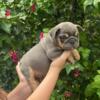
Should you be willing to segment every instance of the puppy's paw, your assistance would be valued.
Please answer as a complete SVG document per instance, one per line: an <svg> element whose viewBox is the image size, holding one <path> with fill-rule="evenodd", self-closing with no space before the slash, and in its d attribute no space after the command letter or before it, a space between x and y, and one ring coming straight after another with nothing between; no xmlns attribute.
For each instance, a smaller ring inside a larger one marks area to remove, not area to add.
<svg viewBox="0 0 100 100"><path fill-rule="evenodd" d="M80 60L80 56L77 50L75 49L73 50L72 51L72 52L70 56L68 57L67 62L68 63L75 64L76 61Z"/></svg>
<svg viewBox="0 0 100 100"><path fill-rule="evenodd" d="M73 56L72 57L72 53L68 58L67 62L73 64L75 63L75 60Z"/></svg>
<svg viewBox="0 0 100 100"><path fill-rule="evenodd" d="M72 51L72 56L73 56L75 60L80 60L80 56L78 51L75 49L73 50Z"/></svg>

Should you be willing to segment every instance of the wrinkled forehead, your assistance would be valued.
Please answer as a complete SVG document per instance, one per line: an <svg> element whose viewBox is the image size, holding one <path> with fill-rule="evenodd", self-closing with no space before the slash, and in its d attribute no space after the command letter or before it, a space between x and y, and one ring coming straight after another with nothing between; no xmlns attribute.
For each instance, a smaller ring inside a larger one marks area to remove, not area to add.
<svg viewBox="0 0 100 100"><path fill-rule="evenodd" d="M61 30L61 32L67 33L72 34L70 33L74 33L78 31L76 25L72 23L63 23L59 25L59 27Z"/></svg>

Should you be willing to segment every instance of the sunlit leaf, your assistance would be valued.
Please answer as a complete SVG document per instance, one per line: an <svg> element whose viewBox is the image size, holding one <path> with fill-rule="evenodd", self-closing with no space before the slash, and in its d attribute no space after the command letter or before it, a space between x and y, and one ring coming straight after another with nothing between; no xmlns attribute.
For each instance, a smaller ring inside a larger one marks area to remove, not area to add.
<svg viewBox="0 0 100 100"><path fill-rule="evenodd" d="M85 0L84 5L84 9L85 11L87 7L93 5L93 0Z"/></svg>
<svg viewBox="0 0 100 100"><path fill-rule="evenodd" d="M65 69L67 74L68 74L73 70L77 68L81 71L85 70L84 69L82 65L78 63L74 63L76 64L70 64L66 65Z"/></svg>
<svg viewBox="0 0 100 100"><path fill-rule="evenodd" d="M14 0L7 0L7 2L11 2L10 3L14 2Z"/></svg>
<svg viewBox="0 0 100 100"><path fill-rule="evenodd" d="M91 96L92 94L97 92L97 89L100 89L100 75L96 75L94 78L94 81L87 86L85 93L86 96Z"/></svg>
<svg viewBox="0 0 100 100"><path fill-rule="evenodd" d="M97 91L97 95L99 96L100 99L100 89L98 89Z"/></svg>
<svg viewBox="0 0 100 100"><path fill-rule="evenodd" d="M100 0L94 0L94 2L93 2L95 7L98 8L100 5Z"/></svg>
<svg viewBox="0 0 100 100"><path fill-rule="evenodd" d="M100 74L100 70L96 71Z"/></svg>
<svg viewBox="0 0 100 100"><path fill-rule="evenodd" d="M96 75L94 78L95 83L96 82L99 82L100 84L100 75Z"/></svg>

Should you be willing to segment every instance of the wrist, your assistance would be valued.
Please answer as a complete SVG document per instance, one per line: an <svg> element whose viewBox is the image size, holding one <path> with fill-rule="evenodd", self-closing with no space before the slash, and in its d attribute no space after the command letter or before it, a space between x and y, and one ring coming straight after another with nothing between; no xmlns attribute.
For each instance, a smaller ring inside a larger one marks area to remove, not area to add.
<svg viewBox="0 0 100 100"><path fill-rule="evenodd" d="M61 68L56 67L52 66L51 65L49 71L53 72L59 75L61 71Z"/></svg>
<svg viewBox="0 0 100 100"><path fill-rule="evenodd" d="M27 84L23 82L18 82L20 83L16 86L17 87L13 89L7 96L7 100L26 100L31 94L32 93L30 88Z"/></svg>
<svg viewBox="0 0 100 100"><path fill-rule="evenodd" d="M22 87L24 95L25 94L31 94L32 92L32 90L29 85L28 82L21 82L18 84Z"/></svg>

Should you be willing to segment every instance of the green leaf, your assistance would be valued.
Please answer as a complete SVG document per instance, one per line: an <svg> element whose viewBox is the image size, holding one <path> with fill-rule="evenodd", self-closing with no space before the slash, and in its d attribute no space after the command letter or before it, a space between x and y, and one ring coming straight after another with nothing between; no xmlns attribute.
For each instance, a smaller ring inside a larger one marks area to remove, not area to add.
<svg viewBox="0 0 100 100"><path fill-rule="evenodd" d="M5 11L6 7L2 7L1 9L0 7L0 18L4 18L5 16Z"/></svg>
<svg viewBox="0 0 100 100"><path fill-rule="evenodd" d="M44 35L45 38L48 34L49 28L45 28L43 29Z"/></svg>
<svg viewBox="0 0 100 100"><path fill-rule="evenodd" d="M98 89L97 91L97 95L99 96L100 99L100 89Z"/></svg>
<svg viewBox="0 0 100 100"><path fill-rule="evenodd" d="M73 70L77 68L82 71L84 70L83 66L81 64L77 63L73 64L70 64L66 65L65 69L67 74L68 74Z"/></svg>
<svg viewBox="0 0 100 100"><path fill-rule="evenodd" d="M97 89L100 89L100 75L97 75L94 77L94 81L88 85L85 91L85 95L87 96L91 96L92 94L97 92Z"/></svg>
<svg viewBox="0 0 100 100"><path fill-rule="evenodd" d="M15 1L13 0L7 0L7 2L11 3Z"/></svg>
<svg viewBox="0 0 100 100"><path fill-rule="evenodd" d="M98 74L100 74L100 70L97 70Z"/></svg>
<svg viewBox="0 0 100 100"><path fill-rule="evenodd" d="M11 31L11 23L7 23L4 22L0 23L0 26L5 32L10 33Z"/></svg>
<svg viewBox="0 0 100 100"><path fill-rule="evenodd" d="M99 8L100 4L99 6L100 0L94 0L94 2L93 3L96 8Z"/></svg>
<svg viewBox="0 0 100 100"><path fill-rule="evenodd" d="M3 60L6 61L8 58L9 60L9 55L7 54L5 55Z"/></svg>
<svg viewBox="0 0 100 100"><path fill-rule="evenodd" d="M57 94L57 90L54 90L51 97L53 97L57 96L58 92Z"/></svg>
<svg viewBox="0 0 100 100"><path fill-rule="evenodd" d="M87 47L88 45L88 38L85 32L81 32L80 34L81 34L79 38L80 38L80 42L83 47Z"/></svg>
<svg viewBox="0 0 100 100"><path fill-rule="evenodd" d="M100 59L96 59L93 63L93 67L94 65L95 67L100 68Z"/></svg>
<svg viewBox="0 0 100 100"><path fill-rule="evenodd" d="M44 28L43 31L44 33L48 33L49 29L50 28Z"/></svg>
<svg viewBox="0 0 100 100"><path fill-rule="evenodd" d="M92 83L88 85L85 91L85 94L87 97L92 95L92 94L96 92L95 87L94 89L94 84L96 83Z"/></svg>
<svg viewBox="0 0 100 100"><path fill-rule="evenodd" d="M91 5L93 5L93 0L85 0L84 5L84 9L86 12L86 8Z"/></svg>
<svg viewBox="0 0 100 100"><path fill-rule="evenodd" d="M50 100L55 100L55 97L51 96Z"/></svg>
<svg viewBox="0 0 100 100"><path fill-rule="evenodd" d="M73 70L75 69L73 65L69 64L67 65L66 65L65 69L67 74L68 74Z"/></svg>
<svg viewBox="0 0 100 100"><path fill-rule="evenodd" d="M57 82L57 86L59 86L59 87L63 85L63 81L59 79Z"/></svg>
<svg viewBox="0 0 100 100"><path fill-rule="evenodd" d="M84 60L87 60L88 58L90 53L90 49L81 47L80 46L79 50L81 53Z"/></svg>
<svg viewBox="0 0 100 100"><path fill-rule="evenodd" d="M96 75L94 78L95 83L96 82L99 82L100 84L100 75Z"/></svg>

